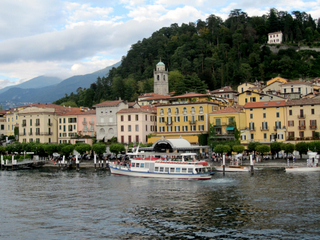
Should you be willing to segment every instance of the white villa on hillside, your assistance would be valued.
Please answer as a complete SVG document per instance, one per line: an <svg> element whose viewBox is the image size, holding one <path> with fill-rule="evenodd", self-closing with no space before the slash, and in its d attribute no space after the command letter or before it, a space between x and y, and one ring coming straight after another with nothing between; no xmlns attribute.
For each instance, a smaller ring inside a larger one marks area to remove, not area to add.
<svg viewBox="0 0 320 240"><path fill-rule="evenodd" d="M283 35L281 31L277 32L269 33L268 36L268 44L281 44L282 42Z"/></svg>

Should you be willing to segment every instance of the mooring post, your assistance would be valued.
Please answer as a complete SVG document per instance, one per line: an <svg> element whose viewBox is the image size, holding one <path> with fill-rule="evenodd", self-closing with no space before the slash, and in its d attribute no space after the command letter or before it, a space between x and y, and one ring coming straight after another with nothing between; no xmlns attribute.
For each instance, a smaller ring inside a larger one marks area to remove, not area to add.
<svg viewBox="0 0 320 240"><path fill-rule="evenodd" d="M79 162L78 155L76 155L76 171L79 171Z"/></svg>
<svg viewBox="0 0 320 240"><path fill-rule="evenodd" d="M103 168L104 164L103 158L101 161L101 168Z"/></svg>
<svg viewBox="0 0 320 240"><path fill-rule="evenodd" d="M253 157L254 156L250 155L250 166L251 174L255 173L254 172L253 163Z"/></svg>
<svg viewBox="0 0 320 240"><path fill-rule="evenodd" d="M100 167L100 163L101 161L99 159L98 164L99 169Z"/></svg>
<svg viewBox="0 0 320 240"><path fill-rule="evenodd" d="M225 154L223 154L223 175L225 175Z"/></svg>
<svg viewBox="0 0 320 240"><path fill-rule="evenodd" d="M14 155L12 155L12 171L14 168Z"/></svg>
<svg viewBox="0 0 320 240"><path fill-rule="evenodd" d="M96 155L94 155L94 168L96 172Z"/></svg>

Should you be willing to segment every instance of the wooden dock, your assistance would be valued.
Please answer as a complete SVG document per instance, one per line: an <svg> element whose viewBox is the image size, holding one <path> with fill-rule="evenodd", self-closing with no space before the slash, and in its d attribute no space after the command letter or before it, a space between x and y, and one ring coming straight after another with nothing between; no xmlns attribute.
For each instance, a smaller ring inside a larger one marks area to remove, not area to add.
<svg viewBox="0 0 320 240"><path fill-rule="evenodd" d="M1 160L1 170L15 170L26 169L30 169L37 168L43 166L46 162L48 160L38 160L26 159L22 161L18 161L13 159L14 160Z"/></svg>

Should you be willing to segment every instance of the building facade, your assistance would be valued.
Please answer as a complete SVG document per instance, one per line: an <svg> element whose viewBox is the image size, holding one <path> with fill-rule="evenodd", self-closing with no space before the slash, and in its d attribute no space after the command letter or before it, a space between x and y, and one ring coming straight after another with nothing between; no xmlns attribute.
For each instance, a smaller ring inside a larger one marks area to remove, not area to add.
<svg viewBox="0 0 320 240"><path fill-rule="evenodd" d="M117 120L118 124L117 129L118 134L117 138L120 143L128 144L132 142L145 144L148 143L148 134L156 134L156 108L130 108L126 109L123 109L117 112Z"/></svg>
<svg viewBox="0 0 320 240"><path fill-rule="evenodd" d="M241 129L241 143L246 144L253 141L257 142L266 143L270 143L276 141L281 142L285 141L287 129L286 128L286 114L285 101L284 100L280 101L254 102L246 103L244 106L246 117L246 127Z"/></svg>
<svg viewBox="0 0 320 240"><path fill-rule="evenodd" d="M268 36L268 44L280 44L282 43L283 35L281 31L277 32L269 33Z"/></svg>
<svg viewBox="0 0 320 240"><path fill-rule="evenodd" d="M105 142L110 139L118 136L117 127L117 112L121 110L122 109L128 109L128 103L122 100L118 100L114 101L106 101L99 104L92 106L96 108L96 126L97 140L104 140Z"/></svg>

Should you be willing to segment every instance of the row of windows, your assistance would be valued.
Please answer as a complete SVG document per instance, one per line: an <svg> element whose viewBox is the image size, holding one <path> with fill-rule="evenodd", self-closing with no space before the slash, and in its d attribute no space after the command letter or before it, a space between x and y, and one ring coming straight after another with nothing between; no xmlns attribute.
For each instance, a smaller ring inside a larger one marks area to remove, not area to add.
<svg viewBox="0 0 320 240"><path fill-rule="evenodd" d="M35 126L39 126L40 124L40 119L35 119L36 120L35 125ZM23 127L27 125L27 120L22 120L22 125ZM51 119L48 119L48 125L51 126ZM30 126L32 126L33 122L32 120L34 119L31 119L30 120Z"/></svg>
<svg viewBox="0 0 320 240"><path fill-rule="evenodd" d="M133 142L133 137L132 136L128 136L128 141L126 142L130 143ZM135 138L135 142L139 142L139 135L136 135ZM121 143L124 143L125 141L124 136L121 136ZM147 141L147 137L146 135L146 139Z"/></svg>
<svg viewBox="0 0 320 240"><path fill-rule="evenodd" d="M199 109L199 113L203 113L203 106L200 106ZM187 107L184 107L183 110L183 114L186 114L187 112ZM169 116L172 112L171 113L171 108L169 108L167 109L167 113ZM191 113L195 113L195 107L191 107ZM175 108L175 114L179 114L179 108ZM163 115L164 113L164 109L160 109L160 114Z"/></svg>
<svg viewBox="0 0 320 240"><path fill-rule="evenodd" d="M77 118L68 118L68 123L76 123L77 122ZM66 118L59 118L59 122L61 125L62 121L64 123L66 123Z"/></svg>
<svg viewBox="0 0 320 240"><path fill-rule="evenodd" d="M316 128L317 126L317 120L310 120L310 128L313 128L311 127ZM305 120L300 120L298 121L299 127L305 127L306 125L306 124ZM291 127L295 126L294 125L294 120L289 120L288 122L288 126Z"/></svg>
<svg viewBox="0 0 320 240"><path fill-rule="evenodd" d="M276 118L280 118L280 112L276 112ZM250 119L253 119L254 118L254 114L252 113L250 113ZM265 113L264 112L262 117L264 118L267 118L267 114Z"/></svg>
<svg viewBox="0 0 320 240"><path fill-rule="evenodd" d="M173 128L173 126L169 126L165 127L166 126L160 126L159 128L159 132L172 132ZM190 131L197 131L197 126L195 125L191 125L190 127ZM176 132L180 132L181 130L180 126L174 126L174 131ZM198 125L198 131L204 131L205 129L204 130L204 125ZM188 127L189 127L188 125L184 125L183 127L182 125L182 131L188 131Z"/></svg>
<svg viewBox="0 0 320 240"><path fill-rule="evenodd" d="M163 172L180 173L193 173L193 168L185 168L175 167L177 168L171 167L155 167L155 172ZM132 167L141 168L149 168L149 163L132 163Z"/></svg>
<svg viewBox="0 0 320 240"><path fill-rule="evenodd" d="M173 117L167 117L167 121L165 121L165 117L159 117L159 122L162 123L166 122L167 124L171 124L173 121L172 122ZM198 121L204 121L204 115L198 115ZM180 116L175 116L174 119L174 122L180 122ZM191 116L190 120L191 118L191 123L195 123L196 122L196 118L195 116ZM183 116L183 122L187 122L189 121L189 117L187 116Z"/></svg>
<svg viewBox="0 0 320 240"><path fill-rule="evenodd" d="M67 128L68 126L68 131L72 131L76 130L76 125L68 125ZM62 128L65 133L66 130L66 125L61 126L63 125L59 125L59 130L62 130Z"/></svg>
<svg viewBox="0 0 320 240"><path fill-rule="evenodd" d="M155 120L156 122L156 116L150 116L150 121L154 122ZM135 121L139 121L139 115L134 115L134 117ZM131 119L131 115L127 115L127 121L131 121L132 117ZM125 118L124 115L121 115L120 117L121 121L125 121L124 118ZM145 115L145 121L148 121L148 115Z"/></svg>
<svg viewBox="0 0 320 240"><path fill-rule="evenodd" d="M35 135L50 135L52 134L51 129L52 128L48 128L48 132L43 133L42 131L40 134L40 128L36 128ZM34 129L30 128L28 133L29 135L33 135L33 130ZM23 130L22 135L26 135L27 134L26 132L26 128L23 128Z"/></svg>
<svg viewBox="0 0 320 240"><path fill-rule="evenodd" d="M302 109L300 109L300 114L299 114L302 118L304 115L304 110ZM314 115L315 113L315 109L311 109L311 114ZM291 109L289 111L289 115L292 115L293 113Z"/></svg>
<svg viewBox="0 0 320 240"><path fill-rule="evenodd" d="M40 139L38 138L36 138L35 141L36 143L40 143ZM27 141L28 140L24 138L23 140L22 138L22 142L26 143ZM33 138L28 139L29 141L30 142L34 142ZM48 138L48 143L51 143L51 138Z"/></svg>
<svg viewBox="0 0 320 240"><path fill-rule="evenodd" d="M278 138L280 140L284 139L284 135L282 133L278 134L273 134L273 133L268 136L268 134L267 133L263 133L263 139L267 141L268 140L273 141L271 140L276 140ZM241 135L241 140L248 140L247 139L247 135L246 137L246 135ZM248 139L249 140L254 140L254 133L251 133L250 135L250 139Z"/></svg>

